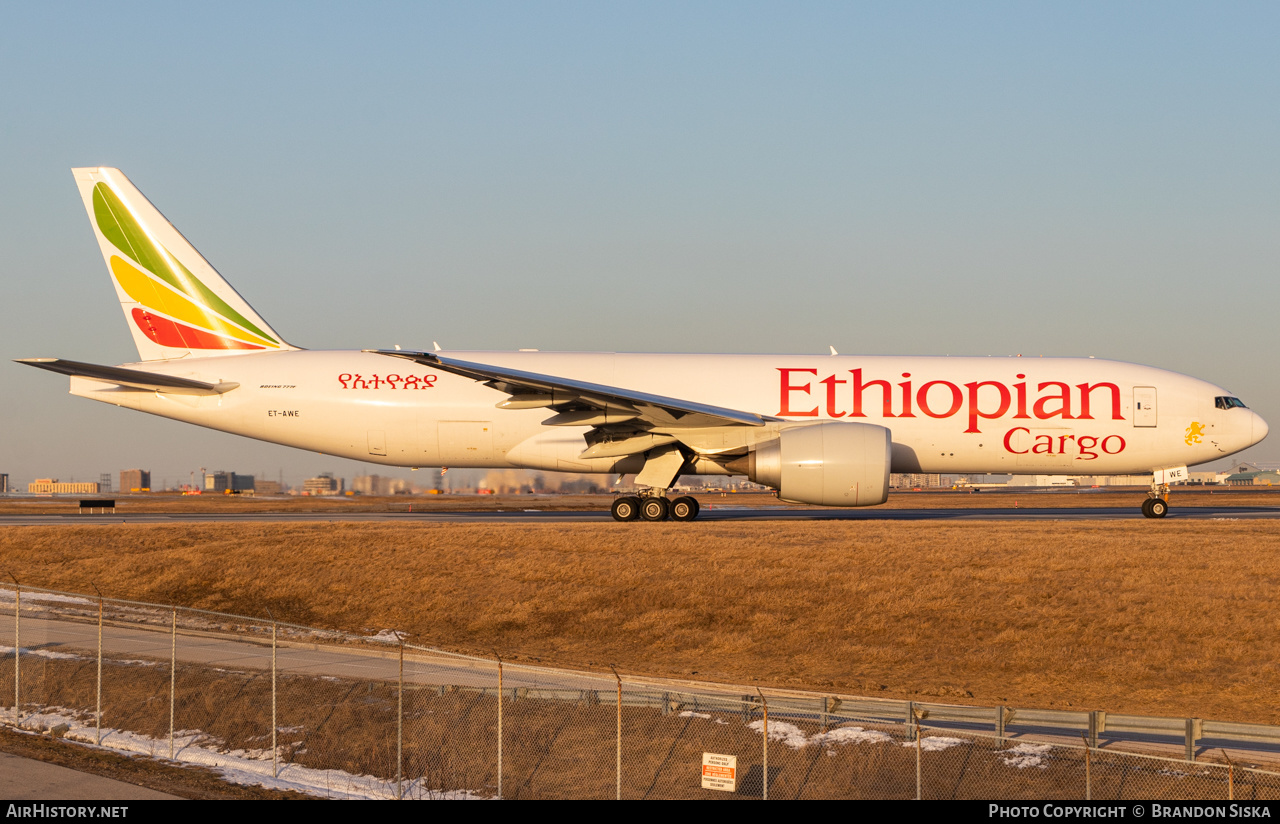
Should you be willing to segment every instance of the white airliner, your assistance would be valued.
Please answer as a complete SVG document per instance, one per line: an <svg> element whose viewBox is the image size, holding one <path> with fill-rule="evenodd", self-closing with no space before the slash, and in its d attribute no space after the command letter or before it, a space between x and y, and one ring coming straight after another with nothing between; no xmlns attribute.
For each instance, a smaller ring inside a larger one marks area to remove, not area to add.
<svg viewBox="0 0 1280 824"><path fill-rule="evenodd" d="M776 489L782 500L840 507L872 506L886 502L890 473L1154 474L1142 511L1150 518L1167 514L1168 484L1186 476L1186 467L1231 455L1264 439L1269 426L1229 391L1201 380L1152 367L1095 359L757 355L400 351L313 351L287 344L116 168L78 168L73 172L141 360L111 367L44 357L19 361L71 376L71 394L264 441L391 466L500 467L583 473L634 473L642 494L615 498L611 511L617 520L692 520L700 508L693 497L666 497L678 475L742 475Z"/></svg>

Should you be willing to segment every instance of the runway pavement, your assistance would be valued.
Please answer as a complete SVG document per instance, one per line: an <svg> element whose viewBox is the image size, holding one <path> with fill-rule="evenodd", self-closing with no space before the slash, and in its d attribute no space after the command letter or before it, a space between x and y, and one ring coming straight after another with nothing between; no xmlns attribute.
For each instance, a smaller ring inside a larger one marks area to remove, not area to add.
<svg viewBox="0 0 1280 824"><path fill-rule="evenodd" d="M467 524L601 523L611 522L609 511L514 510L439 512L370 512L330 513L302 512L256 513L125 513L110 515L81 515L72 513L52 515L0 514L0 526L105 525L116 524L313 523L444 523ZM778 506L752 507L705 505L696 522L750 521L1038 521L1145 520L1137 507L1116 507L900 509L879 508L847 509L800 509ZM1254 506L1190 506L1182 508L1172 507L1164 521L1193 520L1280 520L1280 507Z"/></svg>
<svg viewBox="0 0 1280 824"><path fill-rule="evenodd" d="M77 771L69 768L7 753L0 752L0 798L16 801L33 801L52 802L85 801L176 800L176 796L109 778ZM126 817L118 811L117 817Z"/></svg>

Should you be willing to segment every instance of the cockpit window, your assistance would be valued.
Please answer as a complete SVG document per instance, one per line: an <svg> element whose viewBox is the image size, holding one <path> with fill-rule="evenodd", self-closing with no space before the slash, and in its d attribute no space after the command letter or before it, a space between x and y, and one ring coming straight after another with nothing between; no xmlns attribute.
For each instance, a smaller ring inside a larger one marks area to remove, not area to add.
<svg viewBox="0 0 1280 824"><path fill-rule="evenodd" d="M1215 398L1215 405L1217 409L1247 408L1243 402L1238 398L1226 396L1220 396Z"/></svg>

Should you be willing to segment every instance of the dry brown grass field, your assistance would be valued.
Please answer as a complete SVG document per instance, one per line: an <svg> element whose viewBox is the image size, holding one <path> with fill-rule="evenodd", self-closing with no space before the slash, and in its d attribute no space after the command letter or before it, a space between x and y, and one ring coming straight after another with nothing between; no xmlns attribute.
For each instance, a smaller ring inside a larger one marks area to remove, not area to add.
<svg viewBox="0 0 1280 824"><path fill-rule="evenodd" d="M1280 723L1280 612L1272 603L1280 577L1280 524L1271 521L1119 522L867 522L524 525L241 524L152 526L10 527L0 529L0 567L26 584L87 593L96 584L106 595L262 616L268 609L283 621L356 630L403 629L421 644L561 665L747 684L991 705L1001 703Z"/></svg>

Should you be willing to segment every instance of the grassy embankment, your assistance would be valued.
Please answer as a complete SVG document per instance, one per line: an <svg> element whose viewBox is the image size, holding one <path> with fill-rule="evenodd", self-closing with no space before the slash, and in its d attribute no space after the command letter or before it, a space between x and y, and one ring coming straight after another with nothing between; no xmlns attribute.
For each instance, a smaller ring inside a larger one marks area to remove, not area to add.
<svg viewBox="0 0 1280 824"><path fill-rule="evenodd" d="M107 595L261 616L267 608L283 621L351 629L399 628L414 633L417 643L604 670L611 663L635 673L979 704L1100 708L1112 711L1280 723L1279 613L1270 601L1279 581L1280 523L1238 521L1126 522L876 522L533 525L229 525L12 527L0 530L0 567L30 585L88 593L95 583Z"/></svg>

